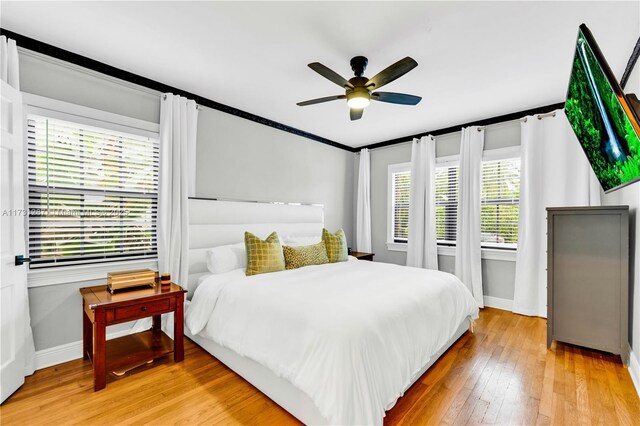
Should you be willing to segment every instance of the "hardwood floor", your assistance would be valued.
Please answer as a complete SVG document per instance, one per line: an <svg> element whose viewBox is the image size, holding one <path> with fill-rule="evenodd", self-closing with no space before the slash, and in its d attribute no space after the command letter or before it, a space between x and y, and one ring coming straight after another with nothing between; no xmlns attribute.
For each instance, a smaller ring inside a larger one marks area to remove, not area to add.
<svg viewBox="0 0 640 426"><path fill-rule="evenodd" d="M558 343L548 352L545 343L546 320L516 315L505 311L487 308L482 311L473 334L467 332L397 403L384 420L387 425L444 424L458 425L467 424L546 424L569 425L580 424L625 425L640 424L640 402L627 371L616 356ZM296 424L294 418L191 341L185 340L185 361L175 365L169 357L158 361L153 367L142 367L130 373L123 379L108 378L107 389L94 393L91 367L88 361L78 360L41 370L26 379L25 385L0 407L1 425L136 424Z"/></svg>

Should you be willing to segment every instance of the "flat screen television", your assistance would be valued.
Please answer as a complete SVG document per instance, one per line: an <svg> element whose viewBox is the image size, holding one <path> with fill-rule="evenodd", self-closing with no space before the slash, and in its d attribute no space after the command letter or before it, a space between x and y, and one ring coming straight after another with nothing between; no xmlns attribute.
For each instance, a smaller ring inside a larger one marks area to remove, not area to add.
<svg viewBox="0 0 640 426"><path fill-rule="evenodd" d="M640 180L640 124L618 82L609 67L593 36L586 25L582 24L579 29L565 105L565 113L604 191L609 192Z"/></svg>

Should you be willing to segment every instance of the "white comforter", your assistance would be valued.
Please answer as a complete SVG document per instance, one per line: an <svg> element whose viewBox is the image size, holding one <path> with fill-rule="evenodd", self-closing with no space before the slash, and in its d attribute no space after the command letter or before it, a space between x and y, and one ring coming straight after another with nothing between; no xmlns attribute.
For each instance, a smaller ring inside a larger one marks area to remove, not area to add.
<svg viewBox="0 0 640 426"><path fill-rule="evenodd" d="M478 307L467 288L455 277L448 273L381 263L354 260L347 262L315 266L248 277L240 270L212 276L202 282L196 291L186 315L186 325L194 335L199 333L221 345L256 361L289 381L311 397L324 417L334 424L382 424L385 411L391 408L419 371L452 336L461 323L468 317L478 318Z"/></svg>

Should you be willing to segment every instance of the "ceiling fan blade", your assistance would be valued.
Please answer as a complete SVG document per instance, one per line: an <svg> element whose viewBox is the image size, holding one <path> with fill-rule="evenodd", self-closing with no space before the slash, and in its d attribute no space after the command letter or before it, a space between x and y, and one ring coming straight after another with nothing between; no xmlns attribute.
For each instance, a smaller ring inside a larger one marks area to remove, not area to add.
<svg viewBox="0 0 640 426"><path fill-rule="evenodd" d="M350 111L350 117L351 121L358 120L362 117L364 109L363 108L359 109L351 108Z"/></svg>
<svg viewBox="0 0 640 426"><path fill-rule="evenodd" d="M308 66L319 74L338 85L344 88L345 87L353 88L353 85L344 78L332 70L318 62L308 64Z"/></svg>
<svg viewBox="0 0 640 426"><path fill-rule="evenodd" d="M297 103L298 106L304 106L322 103L340 99L346 99L346 95L333 95L335 96L331 96L320 98L310 100Z"/></svg>
<svg viewBox="0 0 640 426"><path fill-rule="evenodd" d="M371 90L377 89L393 81L412 70L413 68L417 67L418 63L410 57L406 57L383 70L377 74L368 81L367 86L373 84L374 86Z"/></svg>
<svg viewBox="0 0 640 426"><path fill-rule="evenodd" d="M390 103L406 105L417 105L421 101L422 97L407 94L391 92L375 92L371 94L371 100L373 100Z"/></svg>

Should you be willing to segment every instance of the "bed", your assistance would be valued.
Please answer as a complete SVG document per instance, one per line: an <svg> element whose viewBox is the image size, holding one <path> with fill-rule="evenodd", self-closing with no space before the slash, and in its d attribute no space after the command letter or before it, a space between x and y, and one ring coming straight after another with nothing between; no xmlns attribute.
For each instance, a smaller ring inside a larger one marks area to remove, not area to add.
<svg viewBox="0 0 640 426"><path fill-rule="evenodd" d="M207 248L240 242L245 229L263 237L275 230L282 236L314 237L319 235L324 223L322 206L315 206L200 200L190 200L189 300L186 315L185 334L305 424L382 424L385 412L469 327L478 314L478 307L466 287L450 274L395 265L355 260L246 277L241 269L214 275L207 273L205 254Z"/></svg>

